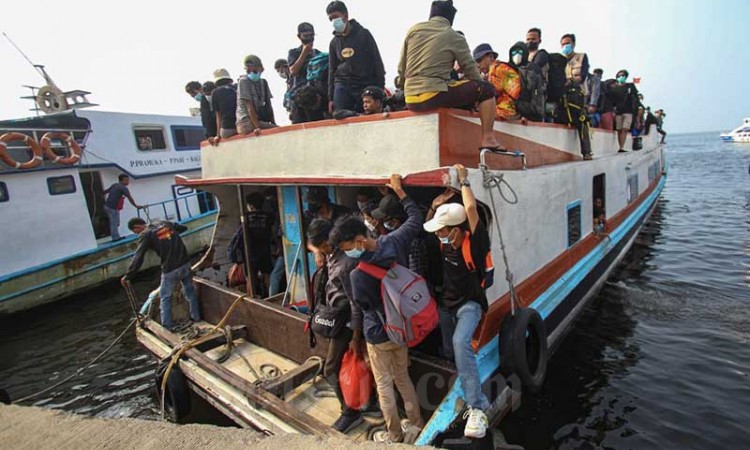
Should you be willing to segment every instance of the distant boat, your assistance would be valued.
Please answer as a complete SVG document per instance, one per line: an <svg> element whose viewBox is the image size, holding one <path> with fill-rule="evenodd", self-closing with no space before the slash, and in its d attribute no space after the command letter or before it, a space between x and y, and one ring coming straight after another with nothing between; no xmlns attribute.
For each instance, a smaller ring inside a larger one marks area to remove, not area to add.
<svg viewBox="0 0 750 450"><path fill-rule="evenodd" d="M724 133L720 135L724 142L743 143L750 143L750 118L745 118L742 125L738 127L729 133Z"/></svg>

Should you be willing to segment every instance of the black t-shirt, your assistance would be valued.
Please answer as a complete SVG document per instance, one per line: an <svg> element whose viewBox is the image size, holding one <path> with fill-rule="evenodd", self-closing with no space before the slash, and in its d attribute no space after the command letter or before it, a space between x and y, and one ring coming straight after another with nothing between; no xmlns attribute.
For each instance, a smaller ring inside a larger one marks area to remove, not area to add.
<svg viewBox="0 0 750 450"><path fill-rule="evenodd" d="M634 114L637 110L637 97L638 91L633 83L627 83L623 84L615 84L609 87L608 92L609 97L615 108L616 114Z"/></svg>
<svg viewBox="0 0 750 450"><path fill-rule="evenodd" d="M220 113L222 118L221 127L223 129L236 129L236 123L237 95L235 88L231 85L224 85L215 89L212 94L212 106L214 111Z"/></svg>
<svg viewBox="0 0 750 450"><path fill-rule="evenodd" d="M484 276L484 271L487 252L490 250L490 245L489 235L484 224L480 220L473 234L469 235L472 258L477 269L470 272L463 257L461 247L455 249L450 245L443 245L441 250L443 267L443 295L441 301L442 305L455 313L459 307L469 301L476 301L482 306L483 310L487 311L487 302L484 291L481 285L481 281Z"/></svg>
<svg viewBox="0 0 750 450"><path fill-rule="evenodd" d="M310 59L320 53L320 51L314 48L313 51L307 55L305 62L296 76L290 77L290 89L307 83L307 70ZM287 61L290 67L295 64L302 52L302 47L298 47L289 50Z"/></svg>

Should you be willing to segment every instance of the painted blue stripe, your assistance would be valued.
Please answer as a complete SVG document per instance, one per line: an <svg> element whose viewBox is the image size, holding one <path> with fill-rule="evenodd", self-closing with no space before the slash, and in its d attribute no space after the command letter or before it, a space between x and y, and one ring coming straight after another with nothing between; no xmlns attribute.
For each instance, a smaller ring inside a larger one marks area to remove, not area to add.
<svg viewBox="0 0 750 450"><path fill-rule="evenodd" d="M100 245L95 248L81 252L55 260L46 263L9 274L0 277L0 283L52 267L66 262L75 259L125 244L137 239L137 235L134 234L115 242L108 242ZM214 210L189 218L179 223L187 224L214 214L218 211Z"/></svg>
<svg viewBox="0 0 750 450"><path fill-rule="evenodd" d="M533 302L531 307L537 309L543 317L547 317L607 254L649 210L661 193L666 182L664 175L652 193L645 200L610 236L611 239L606 239L569 270ZM459 378L453 386L431 418L416 441L414 445L429 445L438 434L446 429L455 419L458 413L455 402L464 397ZM477 356L477 363L480 379L482 383L486 382L499 366L499 336L495 337L478 351Z"/></svg>
<svg viewBox="0 0 750 450"><path fill-rule="evenodd" d="M134 251L94 265L73 274L49 280L43 283L0 297L0 302L6 301L64 281L81 275L111 264L130 258L136 253ZM211 222L186 232L181 236L188 236L215 225L215 222ZM119 240L117 244L121 244Z"/></svg>

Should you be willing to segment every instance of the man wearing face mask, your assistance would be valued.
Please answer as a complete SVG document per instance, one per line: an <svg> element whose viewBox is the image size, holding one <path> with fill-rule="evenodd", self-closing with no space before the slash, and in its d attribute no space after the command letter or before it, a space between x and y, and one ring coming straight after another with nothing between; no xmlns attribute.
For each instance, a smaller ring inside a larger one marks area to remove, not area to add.
<svg viewBox="0 0 750 450"><path fill-rule="evenodd" d="M216 136L216 122L213 111L211 107L211 94L216 85L212 82L207 82L202 85L196 81L190 81L185 88L187 94L200 103L201 120L205 131L206 138L210 138Z"/></svg>
<svg viewBox="0 0 750 450"><path fill-rule="evenodd" d="M582 85L589 75L589 63L587 55L588 54L575 52L576 39L574 34L565 34L561 39L561 54L567 58L568 62L566 69L566 77L569 83L573 82Z"/></svg>
<svg viewBox="0 0 750 450"><path fill-rule="evenodd" d="M398 249L397 262L414 272L429 280L429 272L426 241L424 233L420 232L412 241L408 247L402 247ZM408 218L407 214L398 198L392 194L388 194L381 199L377 208L371 211L372 217L384 227L385 234L391 233L400 228L405 223Z"/></svg>
<svg viewBox="0 0 750 450"><path fill-rule="evenodd" d="M292 123L303 123L322 119L316 115L315 117L311 116L306 109L294 104L294 92L307 84L308 67L311 59L320 54L320 51L314 48L315 31L313 25L306 22L298 24L298 32L297 36L301 43L299 47L290 49L288 54L287 61L289 65L289 81L290 102L292 106L291 117Z"/></svg>
<svg viewBox="0 0 750 450"><path fill-rule="evenodd" d="M290 121L291 119L291 114L293 105L291 100L291 96L290 92L292 87L289 67L288 63L286 59L281 58L275 61L274 68L279 76L286 82L286 90L284 96L283 105L285 109L290 115Z"/></svg>
<svg viewBox="0 0 750 450"><path fill-rule="evenodd" d="M592 155L590 136L590 125L588 105L586 99L591 97L588 89L587 80L589 76L589 64L587 55L583 53L575 53L575 47L576 39L574 34L565 34L561 39L561 54L568 60L565 69L565 75L566 81L563 96L560 100L560 122L576 128L579 139L581 151L584 160L592 160Z"/></svg>
<svg viewBox="0 0 750 450"><path fill-rule="evenodd" d="M486 273L491 273L490 259L487 255L490 250L489 232L479 218L477 203L469 183L467 168L457 164L455 168L460 186L463 205L456 203L443 203L451 197L444 194L435 199L427 221L424 225L424 230L435 235L440 239L443 264L443 292L439 302L441 309L451 314L447 319L441 315L441 328L446 355L453 355L466 402L470 412L464 432L465 437L484 438L488 424L488 420L485 413L491 404L482 392L476 359L472 346L472 338L482 316L489 309L484 290ZM471 253L473 270L468 267L464 254ZM465 252L466 245L469 251Z"/></svg>
<svg viewBox="0 0 750 450"><path fill-rule="evenodd" d="M328 88L329 112L332 116L334 111L345 110L363 112L361 93L365 87L372 85L382 89L385 85L385 70L377 44L370 32L353 19L349 19L347 7L342 1L333 1L327 7L326 12L334 30L334 36L329 46Z"/></svg>
<svg viewBox="0 0 750 450"><path fill-rule="evenodd" d="M267 81L260 77L264 69L260 58L254 55L247 55L244 60L246 75L238 79L237 110L236 114L237 122L237 129L239 134L248 134L252 132L258 135L261 129L265 129L277 127L271 102L272 96Z"/></svg>
<svg viewBox="0 0 750 450"><path fill-rule="evenodd" d="M383 322L384 313L380 280L357 268L351 272L352 293L355 303L361 308L363 315L363 331L380 402L380 406L385 418L387 431L376 432L372 438L377 442L401 442L404 437L394 389L394 384L401 395L409 424L420 429L423 425L418 397L408 373L408 349L390 341ZM330 235L331 244L341 249L347 256L384 268L389 268L396 260L400 248L408 248L411 242L420 232L423 216L418 206L403 190L400 175L394 174L387 185L398 198L407 215L407 219L397 230L376 239L370 238L364 224L358 217L349 217L338 221Z"/></svg>
<svg viewBox="0 0 750 450"><path fill-rule="evenodd" d="M615 79L615 84L611 85L608 91L608 95L615 109L615 129L617 130L619 147L619 152L626 152L625 147L626 138L632 127L634 115L638 110L639 101L637 89L633 83L628 83L627 81L629 74L627 70L624 69L617 72Z"/></svg>

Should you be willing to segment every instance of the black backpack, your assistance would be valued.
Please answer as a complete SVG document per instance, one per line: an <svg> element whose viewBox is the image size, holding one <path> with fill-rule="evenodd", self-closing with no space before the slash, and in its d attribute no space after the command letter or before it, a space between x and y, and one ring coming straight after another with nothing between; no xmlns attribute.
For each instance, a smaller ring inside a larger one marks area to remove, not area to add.
<svg viewBox="0 0 750 450"><path fill-rule="evenodd" d="M565 92L566 78L565 70L568 62L566 57L559 53L549 54L549 65L547 91L547 101L552 102L559 102Z"/></svg>
<svg viewBox="0 0 750 450"><path fill-rule="evenodd" d="M326 285L329 279L328 269L326 265L322 265L313 275L312 292L310 296L312 303L308 310L308 326L310 345L311 349L315 347L317 343L316 335L326 338L334 338L340 334L345 327L348 320L349 303L337 305L328 305L326 298Z"/></svg>
<svg viewBox="0 0 750 450"><path fill-rule="evenodd" d="M541 70L537 64L530 62L526 66L517 68L521 77L522 87L521 94L518 100L515 101L516 111L523 117L532 121L542 121L544 117L546 96L546 85Z"/></svg>

